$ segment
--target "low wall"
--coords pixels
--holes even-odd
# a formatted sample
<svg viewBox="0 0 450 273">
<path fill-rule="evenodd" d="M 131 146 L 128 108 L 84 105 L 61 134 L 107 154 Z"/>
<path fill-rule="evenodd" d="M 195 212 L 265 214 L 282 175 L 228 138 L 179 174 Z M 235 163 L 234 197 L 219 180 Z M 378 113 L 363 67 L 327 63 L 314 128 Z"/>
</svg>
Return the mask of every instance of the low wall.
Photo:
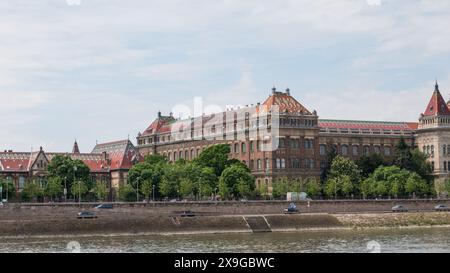
<svg viewBox="0 0 450 273">
<path fill-rule="evenodd" d="M 114 210 L 101 210 L 100 213 L 111 215 L 133 215 L 137 217 L 144 217 L 166 215 L 170 215 L 177 211 L 191 210 L 199 214 L 207 216 L 216 215 L 234 215 L 238 214 L 242 215 L 255 214 L 279 214 L 288 206 L 290 202 L 282 201 L 250 201 L 248 202 L 189 202 L 165 203 L 161 202 L 155 203 L 114 203 Z M 305 202 L 295 202 L 301 212 L 314 213 L 353 213 L 390 211 L 393 206 L 397 204 L 403 204 L 411 211 L 430 211 L 438 204 L 445 204 L 450 207 L 450 200 L 425 199 L 419 199 L 415 200 L 344 200 L 330 201 L 326 200 Z M 16 204 L 12 203 L 0 208 L 0 220 L 17 219 L 32 219 L 35 217 L 42 219 L 57 219 L 64 218 L 69 219 L 74 217 L 81 208 L 76 204 L 66 204 L 62 203 L 52 204 Z M 82 204 L 82 209 L 91 209 L 97 204 L 91 203 Z"/>
</svg>

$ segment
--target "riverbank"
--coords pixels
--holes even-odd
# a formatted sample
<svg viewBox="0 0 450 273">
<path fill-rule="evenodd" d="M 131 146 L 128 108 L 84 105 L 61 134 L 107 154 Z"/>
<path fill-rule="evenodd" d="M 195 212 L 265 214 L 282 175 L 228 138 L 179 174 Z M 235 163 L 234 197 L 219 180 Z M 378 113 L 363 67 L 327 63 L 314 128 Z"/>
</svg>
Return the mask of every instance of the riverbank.
<svg viewBox="0 0 450 273">
<path fill-rule="evenodd" d="M 69 217 L 61 218 L 55 217 L 51 218 L 45 217 L 40 218 L 38 209 L 32 219 L 23 219 L 19 216 L 15 219 L 0 219 L 0 237 L 56 236 L 99 236 L 122 235 L 155 235 L 188 234 L 235 233 L 289 232 L 297 231 L 314 230 L 357 229 L 380 228 L 427 227 L 450 226 L 450 212 L 422 212 L 400 213 L 359 213 L 343 214 L 309 213 L 293 215 L 272 214 L 258 215 L 227 215 L 184 217 L 165 215 L 154 216 L 135 214 L 120 214 L 109 211 L 105 212 L 98 212 L 98 219 L 77 219 L 74 214 Z"/>
</svg>

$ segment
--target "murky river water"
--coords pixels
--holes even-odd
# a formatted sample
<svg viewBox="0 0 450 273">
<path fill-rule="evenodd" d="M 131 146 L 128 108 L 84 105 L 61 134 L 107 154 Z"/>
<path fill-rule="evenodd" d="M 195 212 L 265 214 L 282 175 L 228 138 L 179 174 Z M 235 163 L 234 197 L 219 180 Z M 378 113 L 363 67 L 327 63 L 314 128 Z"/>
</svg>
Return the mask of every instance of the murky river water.
<svg viewBox="0 0 450 273">
<path fill-rule="evenodd" d="M 74 249 L 83 252 L 207 252 L 368 252 L 372 251 L 389 252 L 450 252 L 450 228 L 416 228 L 412 229 L 382 229 L 358 231 L 350 230 L 326 231 L 313 231 L 289 233 L 237 234 L 185 235 L 147 236 L 78 237 L 20 238 L 0 238 L 0 252 L 70 252 Z"/>
</svg>

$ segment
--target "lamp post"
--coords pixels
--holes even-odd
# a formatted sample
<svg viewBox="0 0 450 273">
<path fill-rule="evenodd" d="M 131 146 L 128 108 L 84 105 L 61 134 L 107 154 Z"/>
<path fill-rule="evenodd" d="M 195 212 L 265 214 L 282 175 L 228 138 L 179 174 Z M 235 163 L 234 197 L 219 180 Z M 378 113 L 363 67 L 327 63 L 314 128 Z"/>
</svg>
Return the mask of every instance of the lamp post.
<svg viewBox="0 0 450 273">
<path fill-rule="evenodd" d="M 153 198 L 152 198 L 154 203 L 155 199 L 155 186 L 153 183 L 152 188 L 152 194 Z"/>
<path fill-rule="evenodd" d="M 136 192 L 136 202 L 139 202 L 139 181 L 140 177 L 138 177 L 136 181 L 137 181 Z"/>
<path fill-rule="evenodd" d="M 64 189 L 64 201 L 67 202 L 67 177 L 64 177 L 65 186 Z"/>
<path fill-rule="evenodd" d="M 81 181 L 77 182 L 79 183 L 78 188 L 79 186 L 79 206 L 81 209 Z M 74 183 L 76 179 L 76 176 L 77 166 L 73 166 L 74 174 Z"/>
</svg>

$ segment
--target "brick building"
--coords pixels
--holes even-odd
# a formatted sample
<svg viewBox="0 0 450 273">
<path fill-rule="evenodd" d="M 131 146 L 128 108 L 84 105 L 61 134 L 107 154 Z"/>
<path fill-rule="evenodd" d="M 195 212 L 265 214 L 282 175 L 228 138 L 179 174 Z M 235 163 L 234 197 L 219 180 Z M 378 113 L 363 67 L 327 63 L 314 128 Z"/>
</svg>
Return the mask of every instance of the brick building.
<svg viewBox="0 0 450 273">
<path fill-rule="evenodd" d="M 48 175 L 47 166 L 54 156 L 59 155 L 67 155 L 74 159 L 83 161 L 90 168 L 90 179 L 97 183 L 106 183 L 111 190 L 112 196 L 117 188 L 125 183 L 128 172 L 132 165 L 143 159 L 140 155 L 137 149 L 129 140 L 124 140 L 107 143 L 97 144 L 91 153 L 81 153 L 76 140 L 71 153 L 62 153 L 46 152 L 41 146 L 39 151 L 31 152 L 15 152 L 11 150 L 6 150 L 0 153 L 0 176 L 15 183 L 16 191 L 20 192 L 28 181 L 35 180 L 43 186 L 46 182 L 46 178 Z"/>
<path fill-rule="evenodd" d="M 355 160 L 361 156 L 377 153 L 387 158 L 393 157 L 393 148 L 402 137 L 409 145 L 417 146 L 416 141 L 423 142 L 426 134 L 436 135 L 436 130 L 424 130 L 422 117 L 420 123 L 413 122 L 393 122 L 319 119 L 316 111 L 310 111 L 292 96 L 289 89 L 281 93 L 274 88 L 271 94 L 263 103 L 204 116 L 183 120 L 175 119 L 172 114 L 164 116 L 159 113 L 156 119 L 141 133 L 137 137 L 138 149 L 142 155 L 159 153 L 165 155 L 171 162 L 181 158 L 192 160 L 207 147 L 220 143 L 230 144 L 231 157 L 238 159 L 247 165 L 255 176 L 257 187 L 265 183 L 271 189 L 273 181 L 280 177 L 299 178 L 303 179 L 312 177 L 319 179 L 326 164 L 327 151 L 333 148 L 340 154 Z M 448 141 L 448 158 L 446 170 L 450 170 L 450 141 Z M 276 125 L 279 132 L 275 135 L 267 129 Z M 268 116 L 261 121 L 258 114 L 264 111 Z M 277 147 L 272 150 L 263 150 L 264 145 Z M 444 114 L 450 114 L 446 103 Z M 439 91 L 435 91 L 434 97 L 440 96 Z M 266 134 L 259 132 L 262 127 Z M 426 112 L 424 117 L 428 117 L 430 113 Z M 257 134 L 251 133 L 258 130 Z M 442 104 L 443 99 L 438 102 Z"/>
</svg>

